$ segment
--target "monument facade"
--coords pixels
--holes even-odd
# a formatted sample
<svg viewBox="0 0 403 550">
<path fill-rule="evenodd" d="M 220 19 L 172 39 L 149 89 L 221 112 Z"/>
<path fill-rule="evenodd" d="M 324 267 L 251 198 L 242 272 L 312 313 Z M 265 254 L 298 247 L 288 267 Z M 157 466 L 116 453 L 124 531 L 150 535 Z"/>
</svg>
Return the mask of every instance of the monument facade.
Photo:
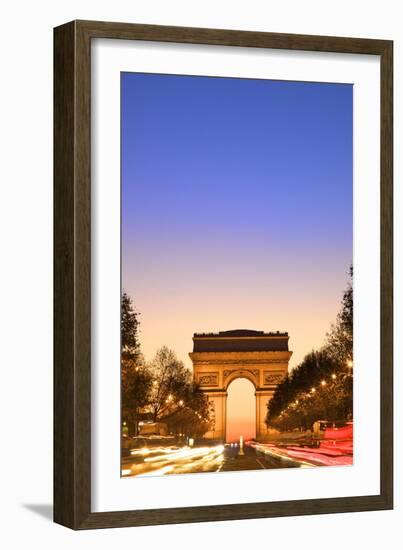
<svg viewBox="0 0 403 550">
<path fill-rule="evenodd" d="M 255 388 L 256 406 L 256 439 L 262 438 L 269 433 L 266 424 L 267 404 L 273 394 L 276 387 L 287 374 L 289 361 L 292 353 L 288 348 L 289 337 L 287 332 L 268 332 L 242 329 L 225 331 L 214 333 L 194 333 L 193 338 L 193 351 L 189 355 L 193 363 L 194 378 L 208 398 L 214 404 L 215 418 L 214 429 L 206 434 L 205 438 L 226 441 L 227 405 L 227 390 L 232 381 L 238 378 L 246 378 L 251 381 Z"/>
</svg>

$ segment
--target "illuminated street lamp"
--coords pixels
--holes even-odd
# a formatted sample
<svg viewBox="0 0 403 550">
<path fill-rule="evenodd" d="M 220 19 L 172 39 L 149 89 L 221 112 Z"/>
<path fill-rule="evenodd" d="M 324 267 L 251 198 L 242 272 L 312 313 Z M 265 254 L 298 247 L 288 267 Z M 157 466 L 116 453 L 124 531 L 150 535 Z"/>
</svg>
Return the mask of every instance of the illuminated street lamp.
<svg viewBox="0 0 403 550">
<path fill-rule="evenodd" d="M 322 380 L 321 383 L 322 386 L 325 386 L 326 385 L 326 381 L 324 380 Z"/>
<path fill-rule="evenodd" d="M 336 374 L 334 373 L 331 375 L 332 379 L 336 379 Z"/>
<path fill-rule="evenodd" d="M 353 366 L 353 362 L 352 360 L 348 360 L 347 362 L 347 366 L 348 368 L 352 368 Z"/>
</svg>

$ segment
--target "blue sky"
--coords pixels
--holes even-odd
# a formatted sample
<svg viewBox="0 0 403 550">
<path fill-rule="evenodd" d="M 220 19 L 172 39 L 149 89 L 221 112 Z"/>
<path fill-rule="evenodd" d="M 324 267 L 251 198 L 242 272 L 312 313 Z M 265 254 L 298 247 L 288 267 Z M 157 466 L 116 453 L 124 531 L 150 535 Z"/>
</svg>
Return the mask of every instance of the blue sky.
<svg viewBox="0 0 403 550">
<path fill-rule="evenodd" d="M 313 348 L 321 345 L 331 322 L 335 320 L 352 256 L 352 134 L 353 90 L 352 85 L 129 73 L 122 73 L 122 285 L 131 295 L 141 315 L 142 343 L 147 357 L 163 344 L 170 345 L 187 364 L 193 332 L 246 328 L 289 331 L 294 363 Z"/>
</svg>

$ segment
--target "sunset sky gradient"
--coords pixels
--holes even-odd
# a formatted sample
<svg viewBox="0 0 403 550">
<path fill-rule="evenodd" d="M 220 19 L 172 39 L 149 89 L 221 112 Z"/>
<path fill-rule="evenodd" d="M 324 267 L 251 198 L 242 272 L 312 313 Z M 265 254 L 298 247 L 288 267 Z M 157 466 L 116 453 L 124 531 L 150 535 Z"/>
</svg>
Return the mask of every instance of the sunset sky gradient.
<svg viewBox="0 0 403 550">
<path fill-rule="evenodd" d="M 160 346 L 167 345 L 191 368 L 188 352 L 192 351 L 192 334 L 240 328 L 289 331 L 292 354 L 290 365 L 295 366 L 307 352 L 322 345 L 327 331 L 337 314 L 352 258 L 352 126 L 353 92 L 352 85 L 122 73 L 122 288 L 128 292 L 141 316 L 141 347 L 148 361 Z"/>
</svg>

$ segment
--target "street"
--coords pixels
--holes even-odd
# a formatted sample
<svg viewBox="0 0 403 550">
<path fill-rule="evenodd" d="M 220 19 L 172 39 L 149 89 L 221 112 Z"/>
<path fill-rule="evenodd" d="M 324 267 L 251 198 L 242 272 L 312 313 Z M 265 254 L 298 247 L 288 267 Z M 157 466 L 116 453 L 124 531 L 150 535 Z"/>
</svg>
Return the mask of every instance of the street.
<svg viewBox="0 0 403 550">
<path fill-rule="evenodd" d="M 131 450 L 130 455 L 122 460 L 122 477 L 137 476 L 153 476 L 170 474 L 187 473 L 252 470 L 291 467 L 299 467 L 303 465 L 297 461 L 274 456 L 247 445 L 241 448 L 239 444 L 220 445 L 199 447 L 182 447 L 176 446 L 162 447 L 147 447 Z"/>
</svg>

